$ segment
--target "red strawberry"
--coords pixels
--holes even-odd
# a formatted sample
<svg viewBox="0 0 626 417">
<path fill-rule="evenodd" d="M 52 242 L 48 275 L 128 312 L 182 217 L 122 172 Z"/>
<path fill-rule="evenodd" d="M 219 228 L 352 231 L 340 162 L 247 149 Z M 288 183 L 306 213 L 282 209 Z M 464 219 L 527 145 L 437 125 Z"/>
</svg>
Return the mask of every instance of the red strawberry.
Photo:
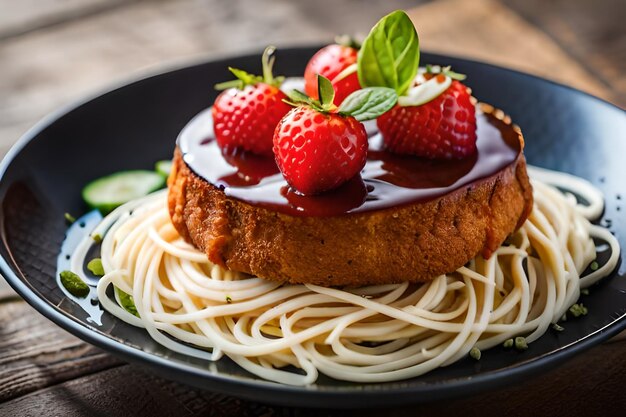
<svg viewBox="0 0 626 417">
<path fill-rule="evenodd" d="M 225 91 L 219 95 L 215 102 L 212 110 L 214 121 L 215 134 L 218 144 L 223 151 L 230 152 L 240 148 L 257 154 L 272 155 L 272 139 L 275 127 L 283 116 L 292 108 L 281 100 L 288 97 L 276 87 L 263 83 L 258 83 L 254 85 L 248 85 L 242 90 L 232 88 Z"/>
<path fill-rule="evenodd" d="M 353 117 L 327 112 L 321 112 L 307 106 L 300 106 L 291 110 L 277 125 L 273 139 L 276 161 L 287 182 L 294 188 L 305 195 L 317 194 L 337 187 L 358 174 L 365 165 L 368 146 L 367 136 L 364 126 Z"/>
<path fill-rule="evenodd" d="M 395 89 L 376 87 L 361 89 L 353 93 L 338 107 L 333 104 L 335 93 L 331 82 L 321 75 L 317 75 L 317 82 L 319 86 L 319 100 L 315 100 L 300 91 L 294 90 L 289 94 L 290 104 L 296 106 L 277 124 L 273 139 L 274 151 L 277 164 L 284 177 L 291 187 L 305 195 L 317 194 L 335 188 L 356 176 L 364 166 L 366 161 L 368 145 L 367 133 L 361 121 L 374 119 L 394 106 L 398 98 Z"/>
<path fill-rule="evenodd" d="M 311 58 L 306 67 L 304 75 L 305 81 L 305 92 L 314 99 L 318 99 L 318 90 L 317 75 L 319 74 L 329 79 L 334 87 L 335 93 L 334 104 L 338 105 L 351 93 L 361 88 L 359 82 L 355 66 L 353 72 L 344 77 L 338 77 L 344 70 L 357 62 L 357 58 L 358 50 L 354 47 L 335 44 L 331 44 L 321 49 Z"/>
<path fill-rule="evenodd" d="M 378 118 L 377 123 L 387 149 L 396 153 L 410 154 L 433 159 L 460 159 L 476 152 L 476 125 L 475 108 L 468 88 L 458 81 L 453 80 L 450 86 L 440 95 L 427 103 L 417 106 L 396 106 Z"/>
<path fill-rule="evenodd" d="M 272 56 L 274 48 L 269 46 L 263 54 L 263 77 L 255 76 L 234 68 L 229 68 L 238 79 L 230 82 L 219 84 L 215 87 L 219 89 L 228 88 L 216 98 L 212 110 L 215 134 L 218 144 L 224 153 L 229 153 L 242 149 L 257 154 L 272 155 L 272 141 L 274 130 L 279 120 L 292 108 L 282 101 L 288 97 L 278 88 L 282 79 L 273 77 L 271 71 L 274 60 Z"/>
</svg>

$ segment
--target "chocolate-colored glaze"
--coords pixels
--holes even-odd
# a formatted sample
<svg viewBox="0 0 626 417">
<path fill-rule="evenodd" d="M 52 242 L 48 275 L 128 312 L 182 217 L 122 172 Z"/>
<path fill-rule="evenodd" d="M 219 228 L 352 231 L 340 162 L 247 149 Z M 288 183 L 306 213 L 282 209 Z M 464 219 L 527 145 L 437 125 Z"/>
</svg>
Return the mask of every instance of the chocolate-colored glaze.
<svg viewBox="0 0 626 417">
<path fill-rule="evenodd" d="M 224 191 L 226 195 L 249 203 L 292 215 L 303 216 L 330 216 L 384 209 L 410 203 L 431 200 L 491 176 L 516 161 L 521 151 L 520 131 L 509 123 L 501 120 L 492 113 L 485 113 L 477 108 L 477 154 L 461 160 L 431 160 L 405 155 L 392 154 L 382 149 L 382 140 L 373 123 L 369 123 L 370 147 L 367 163 L 360 175 L 335 190 L 316 196 L 303 196 L 291 189 L 282 176 L 273 159 L 244 152 L 224 156 L 213 137 L 212 115 L 209 109 L 197 115 L 181 132 L 178 139 L 178 145 L 188 166 L 198 175 Z"/>
</svg>

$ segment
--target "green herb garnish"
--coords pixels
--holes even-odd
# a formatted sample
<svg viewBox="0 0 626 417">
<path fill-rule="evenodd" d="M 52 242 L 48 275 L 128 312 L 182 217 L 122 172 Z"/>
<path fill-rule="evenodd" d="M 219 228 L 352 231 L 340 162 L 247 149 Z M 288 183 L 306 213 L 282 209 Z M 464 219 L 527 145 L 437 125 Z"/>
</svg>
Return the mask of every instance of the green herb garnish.
<svg viewBox="0 0 626 417">
<path fill-rule="evenodd" d="M 96 243 L 100 243 L 102 240 L 102 236 L 99 234 L 95 234 L 91 236 L 94 242 Z"/>
<path fill-rule="evenodd" d="M 551 327 L 556 331 L 561 332 L 565 329 L 557 323 L 552 323 Z"/>
<path fill-rule="evenodd" d="M 585 288 L 580 291 L 582 295 L 589 295 L 589 290 L 586 288 Z"/>
<path fill-rule="evenodd" d="M 226 303 L 230 304 L 231 302 L 232 304 L 232 298 L 230 296 L 226 296 Z"/>
<path fill-rule="evenodd" d="M 383 114 L 394 106 L 398 99 L 398 95 L 393 89 L 384 87 L 368 87 L 354 92 L 344 99 L 339 108 L 339 113 L 349 115 L 360 121 L 372 120 Z"/>
<path fill-rule="evenodd" d="M 65 212 L 67 213 L 64 213 L 64 217 L 66 221 L 70 224 L 74 223 L 76 220 L 76 218 L 69 213 Z"/>
<path fill-rule="evenodd" d="M 363 42 L 357 58 L 358 67 L 357 72 L 361 87 L 387 87 L 395 90 L 399 96 L 405 93 L 412 84 L 418 71 L 420 53 L 419 48 L 419 39 L 414 26 L 407 14 L 403 11 L 397 10 L 382 18 L 372 29 Z"/>
<path fill-rule="evenodd" d="M 93 258 L 87 265 L 87 269 L 92 272 L 95 276 L 103 276 L 105 273 L 102 263 L 101 259 L 99 258 Z"/>
<path fill-rule="evenodd" d="M 69 293 L 77 297 L 81 298 L 85 298 L 89 294 L 90 290 L 89 286 L 76 274 L 68 270 L 60 272 L 60 279 L 62 284 Z"/>
<path fill-rule="evenodd" d="M 481 359 L 481 352 L 477 347 L 473 347 L 470 351 L 469 354 L 471 358 L 477 361 Z"/>
<path fill-rule="evenodd" d="M 514 345 L 514 340 L 512 338 L 505 340 L 503 343 L 503 347 L 507 349 L 509 349 L 513 347 Z"/>
<path fill-rule="evenodd" d="M 599 267 L 599 265 L 597 261 L 593 261 L 590 265 L 590 269 L 593 271 L 596 271 Z"/>
<path fill-rule="evenodd" d="M 514 340 L 514 345 L 517 350 L 524 350 L 528 349 L 528 345 L 525 338 L 523 337 L 516 337 Z"/>
<path fill-rule="evenodd" d="M 588 314 L 588 309 L 582 303 L 578 304 L 574 303 L 568 310 L 571 315 L 575 317 L 583 316 Z"/>
</svg>

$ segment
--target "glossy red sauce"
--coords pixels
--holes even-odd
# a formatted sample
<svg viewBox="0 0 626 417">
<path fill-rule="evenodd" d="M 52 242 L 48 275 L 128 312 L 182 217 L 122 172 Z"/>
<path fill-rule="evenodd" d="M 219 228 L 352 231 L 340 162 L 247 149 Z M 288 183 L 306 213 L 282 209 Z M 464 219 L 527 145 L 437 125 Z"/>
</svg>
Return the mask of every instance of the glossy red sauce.
<svg viewBox="0 0 626 417">
<path fill-rule="evenodd" d="M 519 130 L 492 115 L 477 111 L 477 154 L 462 160 L 436 161 L 412 156 L 392 154 L 382 149 L 382 141 L 374 123 L 366 124 L 370 140 L 370 148 L 366 165 L 360 175 L 335 190 L 316 196 L 303 196 L 290 188 L 279 171 L 273 158 L 264 157 L 243 152 L 224 156 L 213 137 L 212 117 L 209 109 L 199 114 L 181 131 L 177 143 L 183 154 L 183 158 L 192 171 L 230 196 L 250 204 L 297 216 L 333 216 L 384 209 L 401 205 L 431 200 L 496 174 L 502 169 L 515 162 L 521 151 Z"/>
</svg>

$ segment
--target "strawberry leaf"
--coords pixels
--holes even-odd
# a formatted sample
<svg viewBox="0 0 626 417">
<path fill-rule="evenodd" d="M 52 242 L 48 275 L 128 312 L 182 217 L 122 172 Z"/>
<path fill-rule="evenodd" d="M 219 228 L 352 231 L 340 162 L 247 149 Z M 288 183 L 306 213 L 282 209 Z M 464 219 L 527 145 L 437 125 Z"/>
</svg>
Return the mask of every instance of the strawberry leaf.
<svg viewBox="0 0 626 417">
<path fill-rule="evenodd" d="M 242 90 L 249 85 L 255 85 L 259 83 L 264 83 L 279 88 L 284 80 L 284 76 L 273 76 L 272 72 L 275 59 L 275 54 L 276 48 L 270 45 L 265 50 L 262 56 L 262 62 L 263 76 L 254 75 L 240 69 L 229 67 L 230 72 L 237 78 L 233 80 L 215 84 L 214 88 L 219 91 L 234 88 Z"/>
<path fill-rule="evenodd" d="M 299 90 L 291 90 L 286 93 L 288 98 L 291 103 L 296 105 L 301 104 L 310 104 L 311 102 L 311 97 L 308 96 L 301 91 Z"/>
<path fill-rule="evenodd" d="M 467 77 L 465 74 L 459 73 L 452 71 L 450 66 L 449 66 L 442 68 L 442 73 L 450 78 L 455 80 L 462 81 L 466 79 Z"/>
<path fill-rule="evenodd" d="M 330 80 L 322 75 L 318 74 L 317 78 L 318 82 L 318 92 L 319 102 L 322 108 L 327 111 L 332 107 L 335 94 L 334 88 Z"/>
<path fill-rule="evenodd" d="M 407 14 L 401 10 L 397 10 L 382 18 L 372 29 L 364 41 L 358 55 L 358 78 L 362 87 L 388 87 L 394 89 L 400 96 L 409 88 L 417 73 L 419 62 L 419 40 L 416 30 Z"/>
<path fill-rule="evenodd" d="M 294 89 L 289 92 L 285 93 L 289 98 L 282 101 L 291 106 L 296 107 L 302 105 L 309 106 L 317 111 L 324 112 L 328 111 L 328 109 L 323 108 L 321 104 L 318 100 L 313 99 L 301 91 Z"/>
<path fill-rule="evenodd" d="M 307 104 L 311 102 L 311 98 L 301 91 L 296 89 L 291 90 L 291 91 L 286 93 L 290 100 L 291 101 L 295 103 L 305 103 Z"/>
<path fill-rule="evenodd" d="M 351 116 L 360 121 L 372 120 L 383 114 L 392 108 L 396 103 L 398 99 L 398 95 L 394 89 L 383 87 L 368 87 L 354 92 L 344 99 L 339 108 L 339 113 Z"/>
<path fill-rule="evenodd" d="M 215 90 L 220 91 L 221 91 L 232 88 L 240 89 L 240 90 L 244 88 L 244 83 L 240 80 L 236 79 L 238 80 L 232 80 L 215 84 L 214 86 Z"/>
<path fill-rule="evenodd" d="M 248 85 L 253 85 L 259 82 L 263 81 L 262 77 L 256 76 L 240 69 L 229 67 L 229 71 L 237 78 L 235 80 L 219 83 L 214 86 L 216 90 L 224 90 L 230 88 L 236 88 L 242 90 Z"/>
<path fill-rule="evenodd" d="M 250 85 L 262 81 L 262 78 L 246 72 L 246 71 L 239 69 L 231 67 L 229 67 L 229 71 L 239 80 L 240 80 L 246 85 Z"/>
</svg>

